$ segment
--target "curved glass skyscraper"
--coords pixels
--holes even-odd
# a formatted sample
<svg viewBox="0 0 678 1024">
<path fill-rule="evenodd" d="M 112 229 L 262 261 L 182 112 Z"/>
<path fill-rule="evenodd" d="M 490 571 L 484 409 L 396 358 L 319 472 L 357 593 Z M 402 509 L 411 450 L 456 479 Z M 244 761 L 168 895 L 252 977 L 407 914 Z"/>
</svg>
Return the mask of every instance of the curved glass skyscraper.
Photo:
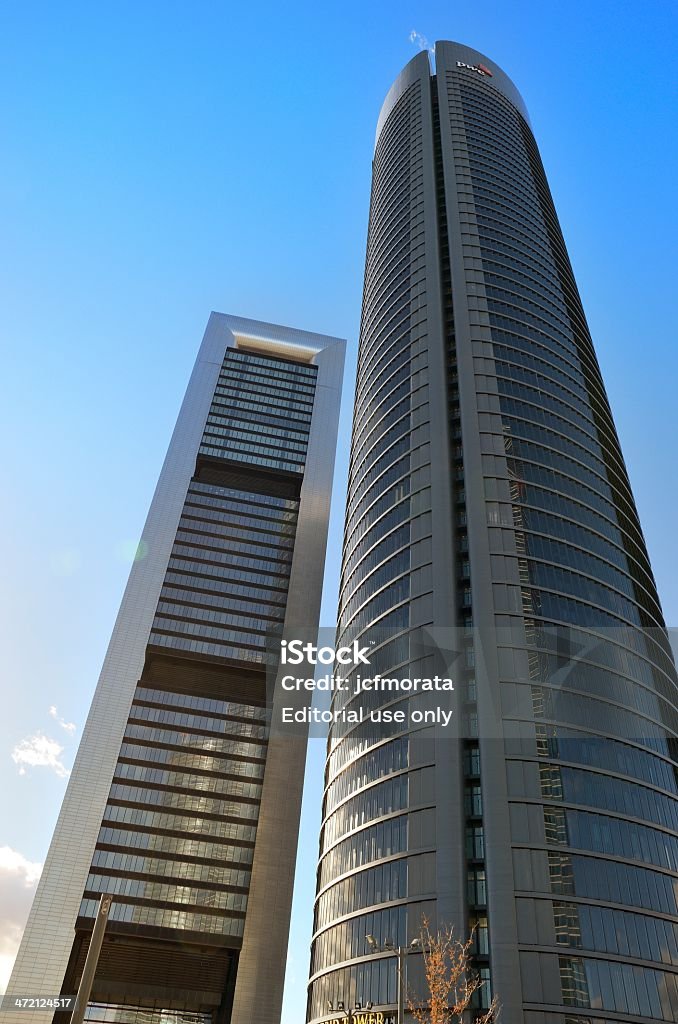
<svg viewBox="0 0 678 1024">
<path fill-rule="evenodd" d="M 396 948 L 418 935 L 423 917 L 466 933 L 475 928 L 475 964 L 486 982 L 480 1004 L 496 992 L 507 1024 L 600 1024 L 678 1020 L 678 788 L 676 761 L 678 685 L 657 594 L 612 416 L 553 203 L 524 104 L 511 80 L 489 59 L 463 45 L 437 43 L 434 74 L 426 52 L 409 62 L 385 98 L 376 139 L 339 616 L 340 641 L 372 639 L 371 669 L 392 676 L 428 676 L 442 650 L 456 682 L 454 725 L 446 731 L 412 723 L 379 731 L 340 724 L 329 738 L 308 1012 L 309 1021 L 332 1019 L 337 1005 L 373 1002 L 388 1018 L 396 1006 Z M 341 703 L 413 706 L 407 693 L 347 694 L 334 696 Z M 408 957 L 411 978 L 421 966 L 415 953 Z"/>
</svg>

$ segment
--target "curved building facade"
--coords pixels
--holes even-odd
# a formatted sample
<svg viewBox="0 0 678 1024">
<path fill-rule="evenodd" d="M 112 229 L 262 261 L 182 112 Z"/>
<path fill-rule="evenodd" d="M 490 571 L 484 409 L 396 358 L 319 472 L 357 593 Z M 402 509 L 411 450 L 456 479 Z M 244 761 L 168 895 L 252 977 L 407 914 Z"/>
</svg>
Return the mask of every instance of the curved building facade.
<svg viewBox="0 0 678 1024">
<path fill-rule="evenodd" d="M 678 1020 L 678 685 L 658 597 L 605 389 L 528 115 L 515 86 L 493 61 L 462 45 L 437 43 L 434 74 L 427 52 L 414 57 L 391 87 L 379 118 L 375 150 L 339 614 L 340 641 L 372 638 L 372 669 L 383 674 L 430 675 L 435 659 L 421 637 L 448 637 L 456 688 L 454 725 L 445 732 L 409 724 L 383 732 L 335 725 L 329 738 L 308 1007 L 308 1021 L 331 1020 L 335 1006 L 372 1003 L 388 1016 L 396 1011 L 396 946 L 406 946 L 420 931 L 422 918 L 475 935 L 475 965 L 485 982 L 479 1004 L 497 994 L 506 1024 L 588 1024 Z M 391 693 L 378 699 L 405 706 L 411 697 Z M 369 697 L 338 693 L 334 702 L 363 702 Z M 409 955 L 409 975 L 421 970 L 420 955 Z"/>
</svg>

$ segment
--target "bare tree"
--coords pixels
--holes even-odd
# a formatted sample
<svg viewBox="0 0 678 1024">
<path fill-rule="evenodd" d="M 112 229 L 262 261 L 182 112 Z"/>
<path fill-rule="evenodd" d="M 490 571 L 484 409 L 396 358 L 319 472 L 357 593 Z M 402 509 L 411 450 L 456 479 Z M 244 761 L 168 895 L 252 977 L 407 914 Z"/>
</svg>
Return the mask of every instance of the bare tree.
<svg viewBox="0 0 678 1024">
<path fill-rule="evenodd" d="M 424 916 L 420 935 L 427 992 L 426 1005 L 422 1006 L 408 995 L 408 1009 L 418 1024 L 461 1024 L 468 1019 L 466 1012 L 470 1010 L 474 994 L 485 984 L 471 965 L 471 953 L 474 941 L 473 934 L 465 941 L 456 938 L 452 928 L 443 928 L 431 933 L 429 920 Z M 475 1017 L 475 1024 L 493 1024 L 499 1020 L 499 1005 L 495 995 L 491 1001 L 489 1008 Z"/>
</svg>

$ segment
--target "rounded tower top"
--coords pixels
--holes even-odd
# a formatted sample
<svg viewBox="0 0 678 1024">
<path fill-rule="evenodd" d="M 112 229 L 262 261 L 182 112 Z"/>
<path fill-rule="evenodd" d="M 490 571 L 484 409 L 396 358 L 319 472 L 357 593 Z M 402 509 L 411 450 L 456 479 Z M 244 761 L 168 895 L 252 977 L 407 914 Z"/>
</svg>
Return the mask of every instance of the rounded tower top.
<svg viewBox="0 0 678 1024">
<path fill-rule="evenodd" d="M 489 87 L 497 90 L 512 103 L 529 123 L 529 117 L 526 106 L 521 95 L 511 79 L 496 63 L 477 50 L 460 43 L 442 40 L 435 43 L 435 54 L 434 59 L 428 51 L 422 51 L 407 63 L 393 83 L 386 96 L 378 118 L 375 140 L 375 147 L 381 131 L 391 111 L 406 89 L 416 81 L 447 71 L 476 75 L 483 78 Z"/>
</svg>

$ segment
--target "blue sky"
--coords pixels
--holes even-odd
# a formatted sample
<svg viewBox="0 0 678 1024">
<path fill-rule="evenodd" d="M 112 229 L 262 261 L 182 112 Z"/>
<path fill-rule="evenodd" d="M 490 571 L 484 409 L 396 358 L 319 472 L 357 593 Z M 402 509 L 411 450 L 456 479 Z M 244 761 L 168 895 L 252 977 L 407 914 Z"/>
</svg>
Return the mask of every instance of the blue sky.
<svg viewBox="0 0 678 1024">
<path fill-rule="evenodd" d="M 9 966 L 40 862 L 44 857 L 141 526 L 206 320 L 213 309 L 348 337 L 350 350 L 324 612 L 326 625 L 334 618 L 355 349 L 358 330 L 374 129 L 381 101 L 395 75 L 418 48 L 410 34 L 463 41 L 495 59 L 513 77 L 529 108 L 605 376 L 668 621 L 678 622 L 675 528 L 675 386 L 678 358 L 675 341 L 675 129 L 672 116 L 677 8 L 669 2 L 487 0 L 483 5 L 390 2 L 326 4 L 123 2 L 112 4 L 26 2 L 0 5 L 0 336 L 3 354 L 0 430 L 3 438 L 2 611 L 5 710 L 0 725 L 0 979 Z M 303 1019 L 323 754 L 318 740 L 311 743 L 284 1023 Z"/>
</svg>

